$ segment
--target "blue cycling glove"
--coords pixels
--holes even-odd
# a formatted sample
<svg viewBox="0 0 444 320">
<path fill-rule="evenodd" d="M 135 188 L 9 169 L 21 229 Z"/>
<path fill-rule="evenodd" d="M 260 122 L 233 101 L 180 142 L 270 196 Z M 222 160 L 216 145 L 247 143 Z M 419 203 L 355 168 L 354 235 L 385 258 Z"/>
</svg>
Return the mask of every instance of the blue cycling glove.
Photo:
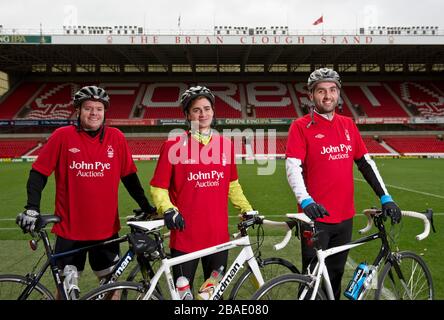
<svg viewBox="0 0 444 320">
<path fill-rule="evenodd" d="M 381 197 L 382 211 L 382 213 L 384 217 L 390 217 L 391 219 L 392 224 L 396 224 L 400 222 L 401 220 L 402 214 L 400 209 L 394 201 L 390 195 L 385 195 Z"/>
</svg>

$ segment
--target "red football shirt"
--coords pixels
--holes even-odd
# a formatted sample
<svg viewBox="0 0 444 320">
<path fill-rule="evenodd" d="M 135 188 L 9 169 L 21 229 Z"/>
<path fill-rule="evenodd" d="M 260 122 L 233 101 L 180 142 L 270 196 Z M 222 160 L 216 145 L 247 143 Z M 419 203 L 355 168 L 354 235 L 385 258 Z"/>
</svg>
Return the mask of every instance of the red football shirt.
<svg viewBox="0 0 444 320">
<path fill-rule="evenodd" d="M 67 126 L 55 130 L 41 151 L 32 168 L 48 177 L 55 170 L 56 192 L 55 213 L 62 218 L 61 222 L 54 225 L 52 232 L 64 238 L 72 240 L 101 240 L 109 237 L 119 231 L 120 227 L 118 212 L 118 190 L 120 178 L 128 175 L 137 171 L 125 138 L 121 131 L 115 128 L 106 127 L 103 142 L 99 142 L 99 135 L 92 137 L 83 131 L 78 132 L 75 126 Z"/>
<path fill-rule="evenodd" d="M 230 140 L 214 133 L 210 142 L 206 145 L 201 144 L 187 134 L 165 142 L 162 147 L 155 172 L 150 184 L 155 187 L 168 189 L 171 202 L 177 207 L 185 220 L 185 229 L 181 231 L 171 230 L 170 247 L 183 252 L 192 252 L 229 241 L 228 224 L 228 195 L 230 182 L 238 179 L 233 146 Z"/>
<path fill-rule="evenodd" d="M 337 223 L 351 218 L 355 215 L 354 201 L 353 162 L 368 152 L 356 125 L 351 118 L 335 114 L 331 121 L 315 113 L 315 123 L 306 128 L 311 120 L 309 114 L 294 121 L 289 130 L 286 153 L 287 158 L 296 158 L 301 160 L 303 165 L 303 176 L 307 190 L 314 201 L 324 206 L 330 215 L 317 220 L 328 223 Z"/>
</svg>

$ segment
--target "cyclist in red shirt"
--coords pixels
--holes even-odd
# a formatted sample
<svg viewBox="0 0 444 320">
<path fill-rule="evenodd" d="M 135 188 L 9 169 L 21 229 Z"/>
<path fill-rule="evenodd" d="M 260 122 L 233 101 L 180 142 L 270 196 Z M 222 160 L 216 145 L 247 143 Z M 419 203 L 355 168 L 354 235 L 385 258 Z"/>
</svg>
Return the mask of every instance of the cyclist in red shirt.
<svg viewBox="0 0 444 320">
<path fill-rule="evenodd" d="M 74 96 L 73 103 L 78 115 L 78 124 L 59 128 L 51 135 L 32 166 L 27 183 L 27 203 L 24 211 L 17 216 L 17 222 L 24 232 L 33 232 L 40 213 L 41 194 L 47 182 L 48 177 L 54 172 L 56 185 L 55 214 L 61 217 L 61 222 L 54 225 L 52 230 L 56 235 L 55 252 L 61 252 L 118 237 L 120 226 L 118 211 L 118 189 L 120 180 L 141 209 L 140 214 L 146 215 L 155 213 L 156 209 L 150 205 L 136 173 L 137 169 L 132 158 L 126 139 L 120 130 L 105 126 L 105 114 L 109 106 L 109 97 L 104 89 L 94 86 L 87 86 L 80 89 Z M 88 254 L 91 268 L 99 278 L 106 276 L 119 259 L 119 243 L 90 250 Z M 56 261 L 61 271 L 67 265 L 75 266 L 80 273 L 84 268 L 86 257 L 86 251 L 78 254 L 64 257 Z"/>
<path fill-rule="evenodd" d="M 296 120 L 292 124 L 289 131 L 286 153 L 286 164 L 287 178 L 300 206 L 306 215 L 315 221 L 316 227 L 320 230 L 319 237 L 323 249 L 341 245 L 351 241 L 352 231 L 352 219 L 355 214 L 354 202 L 353 163 L 356 163 L 357 167 L 376 194 L 380 198 L 383 214 L 390 216 L 393 223 L 398 223 L 401 218 L 401 211 L 389 194 L 374 162 L 370 157 L 357 127 L 352 119 L 335 113 L 335 109 L 340 99 L 341 80 L 337 72 L 328 68 L 316 69 L 309 77 L 307 85 L 313 105 L 310 114 Z M 339 300 L 341 289 L 341 281 L 348 253 L 347 251 L 327 258 L 326 262 L 335 297 Z M 304 240 L 301 243 L 303 268 L 305 272 L 316 255 L 314 249 L 309 247 Z"/>
<path fill-rule="evenodd" d="M 159 159 L 151 183 L 151 192 L 153 200 L 159 212 L 163 213 L 166 225 L 171 231 L 170 247 L 172 258 L 229 241 L 228 224 L 228 198 L 234 205 L 244 213 L 253 209 L 245 197 L 238 181 L 238 176 L 235 161 L 233 145 L 230 140 L 220 135 L 211 128 L 214 121 L 214 112 L 215 97 L 211 91 L 205 87 L 198 86 L 189 88 L 181 97 L 181 105 L 187 120 L 191 125 L 191 130 L 178 136 L 169 139 L 162 146 Z M 204 277 L 209 278 L 212 271 L 223 265 L 226 269 L 228 252 L 224 251 L 202 258 Z M 199 259 L 173 267 L 173 275 L 175 280 L 180 276 L 186 276 L 192 285 Z"/>
</svg>

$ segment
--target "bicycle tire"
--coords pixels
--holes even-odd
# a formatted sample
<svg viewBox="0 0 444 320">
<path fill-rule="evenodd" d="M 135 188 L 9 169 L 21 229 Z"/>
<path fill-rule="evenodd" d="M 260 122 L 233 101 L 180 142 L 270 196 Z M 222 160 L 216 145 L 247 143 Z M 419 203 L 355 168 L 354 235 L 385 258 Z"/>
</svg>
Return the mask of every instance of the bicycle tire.
<svg viewBox="0 0 444 320">
<path fill-rule="evenodd" d="M 292 274 L 287 274 L 279 276 L 267 282 L 252 296 L 251 300 L 308 300 L 311 295 L 310 290 L 312 290 L 310 284 L 312 282 L 309 276 L 294 273 Z M 316 300 L 327 300 L 326 296 L 321 287 L 319 288 L 316 296 Z M 307 299 L 301 299 L 300 295 L 306 288 L 305 297 Z"/>
<path fill-rule="evenodd" d="M 113 295 L 115 298 L 115 293 L 117 292 L 121 293 L 117 296 L 122 300 L 141 300 L 147 291 L 147 286 L 139 283 L 124 281 L 120 282 L 116 282 L 103 285 L 90 291 L 81 297 L 81 300 L 120 300 L 118 299 L 113 299 Z M 163 297 L 159 295 L 155 290 L 152 295 L 150 300 L 163 300 Z"/>
<path fill-rule="evenodd" d="M 0 276 L 0 300 L 17 300 L 25 288 L 30 283 L 30 279 L 20 275 L 6 274 Z M 54 296 L 45 286 L 40 283 L 37 283 L 26 299 L 29 300 L 55 300 Z"/>
<path fill-rule="evenodd" d="M 434 291 L 431 273 L 424 260 L 415 253 L 407 251 L 396 253 L 395 264 L 391 261 L 386 262 L 378 280 L 378 287 L 375 294 L 375 300 L 434 300 Z M 396 263 L 400 268 L 401 273 L 400 275 L 395 265 Z"/>
<path fill-rule="evenodd" d="M 282 274 L 287 273 L 300 273 L 296 266 L 293 265 L 290 261 L 280 258 L 276 258 L 267 258 L 261 261 L 258 261 L 259 266 L 265 282 Z M 230 293 L 229 298 L 230 300 L 243 299 L 250 299 L 253 294 L 259 289 L 259 285 L 256 280 L 250 267 L 248 266 L 247 270 L 242 273 L 234 285 Z"/>
</svg>

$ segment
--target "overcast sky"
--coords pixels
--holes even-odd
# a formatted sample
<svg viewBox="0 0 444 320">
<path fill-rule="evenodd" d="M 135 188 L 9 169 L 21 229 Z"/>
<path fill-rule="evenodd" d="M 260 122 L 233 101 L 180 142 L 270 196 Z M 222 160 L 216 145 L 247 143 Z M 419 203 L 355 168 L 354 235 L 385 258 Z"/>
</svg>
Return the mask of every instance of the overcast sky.
<svg viewBox="0 0 444 320">
<path fill-rule="evenodd" d="M 286 25 L 289 29 L 314 30 L 322 27 L 326 30 L 352 30 L 358 27 L 375 26 L 439 26 L 440 30 L 444 29 L 443 14 L 444 0 L 306 0 L 302 1 L 290 0 L 158 0 L 16 0 L 0 0 L 0 24 L 6 29 L 39 29 L 40 22 L 45 30 L 62 29 L 63 25 L 111 26 L 118 25 L 135 25 L 154 30 L 178 30 L 178 19 L 180 15 L 180 27 L 184 30 L 210 30 L 215 25 L 245 26 L 250 27 L 263 26 L 265 27 Z M 323 25 L 313 26 L 313 22 L 323 14 L 324 19 Z"/>
</svg>

